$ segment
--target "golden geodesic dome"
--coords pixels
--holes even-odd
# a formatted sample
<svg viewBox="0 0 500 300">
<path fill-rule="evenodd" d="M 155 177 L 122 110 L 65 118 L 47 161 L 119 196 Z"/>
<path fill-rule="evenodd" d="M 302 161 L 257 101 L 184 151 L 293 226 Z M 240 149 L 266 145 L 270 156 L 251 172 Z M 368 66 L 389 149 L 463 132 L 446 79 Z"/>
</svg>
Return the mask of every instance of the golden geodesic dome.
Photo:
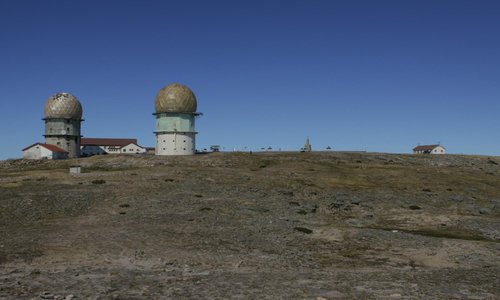
<svg viewBox="0 0 500 300">
<path fill-rule="evenodd" d="M 158 113 L 174 112 L 195 113 L 197 108 L 197 101 L 195 96 L 191 89 L 184 85 L 176 83 L 173 83 L 162 88 L 157 94 L 155 100 L 155 112 Z"/>
<path fill-rule="evenodd" d="M 82 107 L 80 103 L 76 97 L 68 93 L 57 93 L 49 98 L 46 103 L 44 109 L 44 118 L 53 118 L 76 119 L 82 119 Z"/>
</svg>

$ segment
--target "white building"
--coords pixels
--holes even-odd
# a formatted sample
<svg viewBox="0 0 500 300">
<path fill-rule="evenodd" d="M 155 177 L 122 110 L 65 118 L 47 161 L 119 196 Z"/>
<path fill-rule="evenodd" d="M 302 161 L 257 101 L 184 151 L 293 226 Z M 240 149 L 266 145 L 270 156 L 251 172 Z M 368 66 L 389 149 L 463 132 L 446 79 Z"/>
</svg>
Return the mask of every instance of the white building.
<svg viewBox="0 0 500 300">
<path fill-rule="evenodd" d="M 446 149 L 442 146 L 438 144 L 434 144 L 436 145 L 420 145 L 414 148 L 413 149 L 413 153 L 416 154 L 446 154 Z"/>
<path fill-rule="evenodd" d="M 137 144 L 137 139 L 119 138 L 81 138 L 81 155 L 84 156 L 100 155 L 105 154 L 119 154 L 123 153 L 128 154 L 138 154 L 146 152 L 146 148 L 142 147 Z"/>
<path fill-rule="evenodd" d="M 156 127 L 156 136 L 155 155 L 192 155 L 196 153 L 195 138 L 197 133 L 195 130 L 195 118 L 202 114 L 197 112 L 197 101 L 193 92 L 187 87 L 183 85 L 174 83 L 161 89 L 156 96 L 155 101 L 155 107 Z"/>
<path fill-rule="evenodd" d="M 68 152 L 56 146 L 48 144 L 38 143 L 29 146 L 23 149 L 22 148 L 23 154 L 23 158 L 26 159 L 64 159 L 68 158 Z"/>
</svg>

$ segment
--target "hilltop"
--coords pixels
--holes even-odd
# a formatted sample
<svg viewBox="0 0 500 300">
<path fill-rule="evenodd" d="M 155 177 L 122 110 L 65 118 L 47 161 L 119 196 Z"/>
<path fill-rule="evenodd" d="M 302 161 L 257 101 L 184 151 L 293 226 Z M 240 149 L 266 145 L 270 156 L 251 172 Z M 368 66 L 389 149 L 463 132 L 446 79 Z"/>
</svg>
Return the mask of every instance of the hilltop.
<svg viewBox="0 0 500 300">
<path fill-rule="evenodd" d="M 500 251 L 500 157 L 446 155 L 442 156 L 320 152 L 304 153 L 277 153 L 215 153 L 193 156 L 169 157 L 112 155 L 57 161 L 6 160 L 0 162 L 0 298 L 62 298 L 73 295 L 79 299 L 194 298 L 277 299 L 398 298 L 430 298 L 493 299 L 499 297 Z M 69 165 L 82 165 L 82 174 L 68 174 Z"/>
</svg>

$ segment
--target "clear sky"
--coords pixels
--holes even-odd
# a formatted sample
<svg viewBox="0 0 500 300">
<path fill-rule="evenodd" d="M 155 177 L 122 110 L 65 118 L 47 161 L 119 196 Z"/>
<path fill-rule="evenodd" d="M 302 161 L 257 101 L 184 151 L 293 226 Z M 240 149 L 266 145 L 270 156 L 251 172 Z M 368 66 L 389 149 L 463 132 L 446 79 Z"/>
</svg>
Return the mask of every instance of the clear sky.
<svg viewBox="0 0 500 300">
<path fill-rule="evenodd" d="M 183 83 L 193 90 L 198 100 L 198 110 L 205 115 L 197 120 L 197 149 L 219 144 L 227 150 L 268 148 L 298 151 L 309 135 L 314 151 L 330 146 L 335 150 L 359 150 L 407 153 L 418 144 L 442 143 L 450 153 L 500 155 L 500 1 L 493 0 L 339 1 L 330 0 L 202 1 L 104 1 L 2 0 L 0 4 L 0 159 L 22 157 L 21 149 L 43 139 L 43 105 L 56 92 L 71 92 L 81 101 L 84 112 L 82 134 L 87 137 L 134 137 L 144 146 L 154 146 L 154 98 L 160 88 L 174 82 Z"/>
</svg>

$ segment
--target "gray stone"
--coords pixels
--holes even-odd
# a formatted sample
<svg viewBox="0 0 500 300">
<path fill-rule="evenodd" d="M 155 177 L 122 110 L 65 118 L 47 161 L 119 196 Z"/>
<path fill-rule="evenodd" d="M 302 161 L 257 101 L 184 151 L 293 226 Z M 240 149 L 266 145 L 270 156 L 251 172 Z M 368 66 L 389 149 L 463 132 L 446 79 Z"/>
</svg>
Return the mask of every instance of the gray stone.
<svg viewBox="0 0 500 300">
<path fill-rule="evenodd" d="M 355 205 L 359 205 L 361 203 L 361 199 L 359 199 L 359 198 L 355 196 L 355 198 L 354 196 L 351 200 L 351 203 Z"/>
<path fill-rule="evenodd" d="M 54 299 L 54 295 L 51 293 L 47 291 L 42 292 L 39 296 L 42 299 Z"/>
<path fill-rule="evenodd" d="M 491 210 L 487 208 L 481 207 L 482 208 L 478 208 L 480 209 L 478 210 L 480 214 L 485 215 L 490 214 L 491 212 Z"/>
</svg>

